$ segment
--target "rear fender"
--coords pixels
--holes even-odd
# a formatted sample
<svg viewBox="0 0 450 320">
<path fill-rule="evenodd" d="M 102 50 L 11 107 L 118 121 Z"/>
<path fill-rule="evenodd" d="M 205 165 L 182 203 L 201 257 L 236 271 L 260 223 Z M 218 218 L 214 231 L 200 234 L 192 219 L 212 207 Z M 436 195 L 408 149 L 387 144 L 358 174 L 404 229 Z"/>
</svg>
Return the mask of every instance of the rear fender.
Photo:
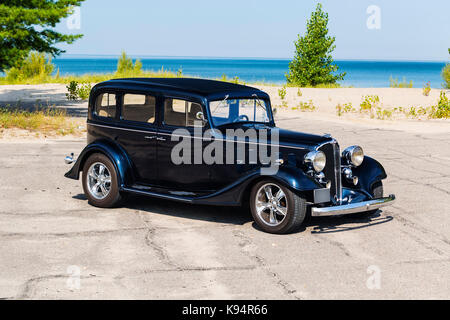
<svg viewBox="0 0 450 320">
<path fill-rule="evenodd" d="M 113 163 L 118 174 L 118 181 L 120 187 L 131 185 L 134 178 L 132 166 L 124 150 L 116 144 L 108 140 L 100 140 L 94 142 L 86 147 L 81 153 L 72 169 L 64 175 L 65 177 L 70 179 L 79 180 L 80 173 L 83 169 L 86 160 L 94 153 L 101 153 L 107 156 Z"/>
</svg>

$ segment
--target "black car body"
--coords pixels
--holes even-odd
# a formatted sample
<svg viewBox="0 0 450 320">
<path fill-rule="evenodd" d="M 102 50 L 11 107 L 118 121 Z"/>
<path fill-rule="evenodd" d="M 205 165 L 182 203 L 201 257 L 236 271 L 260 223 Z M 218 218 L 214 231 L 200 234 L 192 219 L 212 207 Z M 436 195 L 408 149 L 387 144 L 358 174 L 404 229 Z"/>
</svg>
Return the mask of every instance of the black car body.
<svg viewBox="0 0 450 320">
<path fill-rule="evenodd" d="M 301 224 L 309 206 L 313 216 L 338 215 L 360 212 L 370 212 L 393 202 L 394 196 L 383 198 L 382 181 L 387 177 L 384 168 L 375 160 L 362 154 L 362 148 L 352 147 L 342 151 L 336 140 L 329 136 L 322 136 L 279 129 L 275 125 L 269 96 L 260 90 L 242 85 L 202 79 L 119 79 L 100 83 L 93 88 L 90 96 L 87 125 L 88 145 L 81 153 L 72 169 L 65 176 L 77 180 L 83 171 L 83 186 L 91 204 L 101 207 L 116 206 L 123 193 L 131 193 L 191 203 L 227 206 L 240 206 L 249 202 L 256 221 L 266 231 L 276 233 L 290 232 Z M 215 141 L 229 147 L 218 156 L 218 150 L 214 151 L 215 163 L 196 161 L 195 157 L 204 152 Z M 263 146 L 277 152 L 269 164 L 258 159 L 251 161 L 251 154 Z M 182 139 L 190 143 L 191 151 L 184 149 L 181 154 L 184 159 L 192 158 L 190 162 L 180 163 L 172 161 L 174 150 Z M 227 133 L 232 130 L 246 133 L 249 129 L 257 134 L 240 137 L 231 136 Z M 262 168 L 277 167 L 273 174 L 267 175 L 262 173 Z M 240 147 L 245 149 L 245 158 L 237 159 Z M 268 138 L 262 142 L 259 134 L 263 130 Z M 232 164 L 224 158 L 234 152 Z M 66 163 L 75 162 L 69 156 Z M 273 141 L 276 132 L 277 141 Z"/>
</svg>

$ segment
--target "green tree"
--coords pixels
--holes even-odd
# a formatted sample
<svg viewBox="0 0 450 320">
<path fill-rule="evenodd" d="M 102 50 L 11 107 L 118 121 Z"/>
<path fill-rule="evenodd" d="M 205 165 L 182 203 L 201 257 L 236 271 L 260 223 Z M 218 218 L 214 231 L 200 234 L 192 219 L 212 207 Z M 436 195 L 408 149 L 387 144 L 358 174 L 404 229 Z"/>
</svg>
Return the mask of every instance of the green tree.
<svg viewBox="0 0 450 320">
<path fill-rule="evenodd" d="M 450 63 L 447 63 L 445 67 L 443 68 L 442 72 L 442 76 L 445 82 L 444 84 L 443 84 L 445 88 L 450 89 Z M 450 47 L 448 50 L 450 55 Z"/>
<path fill-rule="evenodd" d="M 119 57 L 116 74 L 119 75 L 138 75 L 142 73 L 142 68 L 143 66 L 141 61 L 140 60 L 136 60 L 134 64 L 132 58 L 128 57 L 125 51 L 123 51 L 120 57 Z"/>
<path fill-rule="evenodd" d="M 331 54 L 335 48 L 335 37 L 328 36 L 328 14 L 322 10 L 322 5 L 319 3 L 307 23 L 307 28 L 306 33 L 303 37 L 299 34 L 298 39 L 295 43 L 296 50 L 295 55 L 289 66 L 289 72 L 286 76 L 288 83 L 300 86 L 315 86 L 325 84 L 334 84 L 338 81 L 344 79 L 346 73 L 335 74 L 338 70 L 338 66 L 333 63 L 333 59 Z"/>
<path fill-rule="evenodd" d="M 80 6 L 84 0 L 2 0 L 0 4 L 0 71 L 4 71 L 13 67 L 19 67 L 29 55 L 31 51 L 46 53 L 55 56 L 65 51 L 63 51 L 54 46 L 59 43 L 66 43 L 71 44 L 83 35 L 67 35 L 55 31 L 54 28 L 62 19 L 67 17 L 72 14 L 73 6 Z"/>
</svg>

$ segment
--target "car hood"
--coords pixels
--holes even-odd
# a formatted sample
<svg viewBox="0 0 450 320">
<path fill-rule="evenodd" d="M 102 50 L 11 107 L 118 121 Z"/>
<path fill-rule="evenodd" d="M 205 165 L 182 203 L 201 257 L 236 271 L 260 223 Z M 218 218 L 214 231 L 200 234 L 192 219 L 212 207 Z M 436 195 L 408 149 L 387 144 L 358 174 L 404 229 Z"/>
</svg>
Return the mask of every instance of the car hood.
<svg viewBox="0 0 450 320">
<path fill-rule="evenodd" d="M 324 136 L 305 133 L 288 130 L 282 129 L 278 129 L 279 135 L 279 142 L 280 146 L 291 147 L 297 147 L 312 150 L 325 143 L 333 141 L 333 140 L 329 135 Z"/>
<path fill-rule="evenodd" d="M 300 132 L 278 128 L 271 127 L 263 125 L 241 125 L 239 128 L 244 130 L 252 128 L 258 131 L 267 130 L 267 137 L 269 142 L 275 138 L 278 132 L 278 143 L 282 149 L 284 147 L 288 148 L 301 149 L 305 149 L 310 151 L 314 150 L 319 146 L 325 143 L 333 141 L 333 138 L 328 135 L 317 135 Z M 259 142 L 261 142 L 262 135 L 260 134 Z M 272 142 L 276 143 L 275 141 Z"/>
</svg>

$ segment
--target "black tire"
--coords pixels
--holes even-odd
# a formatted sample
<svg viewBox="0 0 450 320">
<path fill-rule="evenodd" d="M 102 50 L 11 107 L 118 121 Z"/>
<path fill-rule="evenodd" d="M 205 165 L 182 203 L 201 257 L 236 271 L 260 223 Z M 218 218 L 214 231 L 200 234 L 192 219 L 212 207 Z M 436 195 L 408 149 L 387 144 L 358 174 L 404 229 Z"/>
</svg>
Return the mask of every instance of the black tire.
<svg viewBox="0 0 450 320">
<path fill-rule="evenodd" d="M 263 231 L 274 234 L 285 234 L 297 231 L 301 226 L 305 218 L 307 209 L 306 199 L 294 193 L 276 181 L 270 180 L 262 180 L 253 186 L 250 196 L 249 203 L 250 201 L 250 207 L 254 220 Z M 282 190 L 287 201 L 287 214 L 280 224 L 276 226 L 270 226 L 258 215 L 256 207 L 257 194 L 261 188 L 268 184 L 273 185 Z"/>
<path fill-rule="evenodd" d="M 374 199 L 382 198 L 384 196 L 384 192 L 382 180 L 378 182 L 374 183 L 372 187 L 371 194 L 373 195 Z M 353 216 L 358 217 L 365 217 L 373 215 L 377 212 L 378 212 L 378 208 L 377 210 L 373 210 L 359 213 L 354 214 Z"/>
<path fill-rule="evenodd" d="M 111 208 L 116 207 L 121 203 L 122 197 L 119 191 L 118 179 L 117 174 L 115 167 L 109 158 L 103 154 L 99 153 L 95 153 L 90 156 L 86 161 L 83 168 L 82 180 L 83 188 L 85 194 L 90 204 L 96 207 L 103 208 Z M 111 180 L 110 185 L 110 189 L 108 194 L 105 198 L 101 199 L 97 199 L 89 189 L 88 184 L 88 172 L 92 165 L 97 163 L 103 164 L 109 171 Z"/>
</svg>

